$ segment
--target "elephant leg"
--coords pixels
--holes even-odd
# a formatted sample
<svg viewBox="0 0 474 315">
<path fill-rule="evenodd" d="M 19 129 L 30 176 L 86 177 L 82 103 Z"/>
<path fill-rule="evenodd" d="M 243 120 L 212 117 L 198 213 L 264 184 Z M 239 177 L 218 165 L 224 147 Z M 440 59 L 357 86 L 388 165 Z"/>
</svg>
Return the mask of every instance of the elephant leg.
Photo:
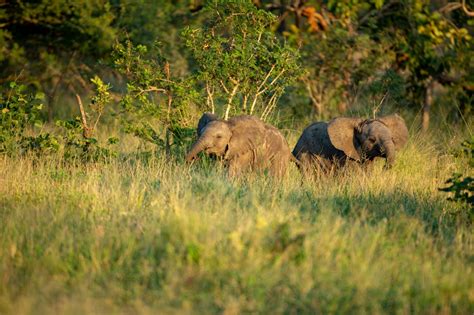
<svg viewBox="0 0 474 315">
<path fill-rule="evenodd" d="M 311 180 L 312 179 L 318 179 L 322 174 L 326 174 L 334 167 L 332 162 L 320 156 L 315 155 L 308 153 L 302 153 L 299 157 L 300 165 L 301 163 L 300 170 L 302 173 L 304 178 Z"/>
<path fill-rule="evenodd" d="M 241 175 L 244 172 L 250 169 L 251 168 L 252 156 L 251 152 L 249 152 L 242 154 L 234 157 L 234 158 L 229 161 L 229 165 L 228 173 L 229 171 L 229 176 L 233 177 Z"/>
<path fill-rule="evenodd" d="M 367 160 L 361 165 L 363 170 L 366 172 L 369 172 L 373 170 L 374 166 L 374 159 L 376 158 L 371 158 Z"/>
<path fill-rule="evenodd" d="M 310 174 L 311 170 L 311 166 L 312 162 L 310 155 L 307 153 L 300 153 L 297 158 L 299 162 L 299 164 L 297 164 L 297 166 L 304 177 L 306 177 Z"/>
<path fill-rule="evenodd" d="M 276 177 L 281 178 L 284 176 L 288 167 L 288 159 L 278 158 L 277 158 L 272 161 L 272 163 L 269 168 L 271 174 Z"/>
</svg>

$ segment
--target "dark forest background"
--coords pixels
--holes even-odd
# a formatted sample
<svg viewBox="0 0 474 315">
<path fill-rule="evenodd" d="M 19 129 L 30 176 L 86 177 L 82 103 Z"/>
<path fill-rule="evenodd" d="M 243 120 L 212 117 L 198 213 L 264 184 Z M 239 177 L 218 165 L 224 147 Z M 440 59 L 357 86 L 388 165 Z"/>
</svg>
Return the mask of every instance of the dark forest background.
<svg viewBox="0 0 474 315">
<path fill-rule="evenodd" d="M 427 130 L 434 124 L 434 128 L 466 126 L 472 113 L 474 82 L 472 43 L 474 6 L 469 1 L 383 0 L 357 1 L 316 0 L 232 1 L 183 0 L 179 1 L 59 0 L 26 1 L 12 0 L 0 4 L 0 78 L 5 98 L 11 102 L 11 95 L 29 95 L 39 104 L 28 111 L 36 110 L 33 120 L 38 124 L 51 123 L 83 133 L 86 138 L 92 138 L 98 128 L 117 121 L 122 130 L 158 144 L 168 146 L 180 140 L 202 112 L 213 111 L 224 117 L 245 113 L 257 115 L 285 129 L 317 119 L 327 119 L 341 115 L 372 116 L 395 112 L 400 113 L 411 122 L 412 128 Z M 4 116 L 4 121 L 17 119 Z"/>
</svg>

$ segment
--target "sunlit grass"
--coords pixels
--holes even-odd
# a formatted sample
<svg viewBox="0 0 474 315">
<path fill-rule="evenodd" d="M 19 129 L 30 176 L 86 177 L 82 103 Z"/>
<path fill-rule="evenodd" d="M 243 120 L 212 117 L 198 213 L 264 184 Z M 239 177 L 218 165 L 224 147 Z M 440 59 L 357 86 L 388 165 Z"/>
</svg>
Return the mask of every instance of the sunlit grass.
<svg viewBox="0 0 474 315">
<path fill-rule="evenodd" d="M 383 171 L 383 161 L 379 161 L 366 172 L 354 167 L 331 177 L 303 180 L 294 166 L 282 181 L 263 175 L 230 180 L 222 167 L 206 160 L 186 166 L 179 157 L 168 159 L 161 155 L 147 159 L 130 156 L 112 160 L 108 163 L 74 165 L 63 163 L 60 158 L 42 159 L 1 157 L 0 165 L 0 313 L 208 313 L 235 314 L 245 312 L 270 313 L 445 313 L 472 314 L 474 310 L 473 232 L 462 216 L 448 214 L 454 207 L 438 189 L 454 170 L 463 170 L 463 161 L 446 154 L 446 150 L 427 137 L 415 136 L 400 154 L 393 169 Z"/>
</svg>

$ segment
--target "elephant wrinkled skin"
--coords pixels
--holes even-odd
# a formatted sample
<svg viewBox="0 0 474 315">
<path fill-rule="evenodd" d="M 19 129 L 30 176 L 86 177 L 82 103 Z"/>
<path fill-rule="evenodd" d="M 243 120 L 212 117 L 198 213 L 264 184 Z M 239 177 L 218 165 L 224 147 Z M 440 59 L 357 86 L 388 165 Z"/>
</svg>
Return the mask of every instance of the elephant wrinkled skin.
<svg viewBox="0 0 474 315">
<path fill-rule="evenodd" d="M 213 114 L 205 113 L 199 121 L 197 130 L 198 138 L 191 148 L 186 156 L 186 161 L 190 162 L 195 159 L 200 152 L 222 157 L 228 166 L 229 174 L 233 176 L 248 170 L 259 170 L 268 169 L 273 175 L 281 176 L 285 173 L 291 158 L 291 152 L 285 139 L 278 129 L 272 126 L 267 124 L 255 117 L 245 115 L 234 117 L 228 120 L 222 120 Z"/>
<path fill-rule="evenodd" d="M 396 151 L 400 150 L 405 144 L 408 138 L 408 130 L 404 121 L 400 116 L 395 114 L 375 119 L 368 119 L 340 117 L 327 122 L 316 122 L 310 125 L 304 130 L 297 143 L 292 153 L 299 162 L 303 172 L 307 172 L 311 168 L 315 168 L 327 171 L 344 165 L 351 160 L 361 163 L 372 161 L 377 157 L 382 157 L 386 159 L 386 167 L 391 167 L 395 161 Z"/>
</svg>

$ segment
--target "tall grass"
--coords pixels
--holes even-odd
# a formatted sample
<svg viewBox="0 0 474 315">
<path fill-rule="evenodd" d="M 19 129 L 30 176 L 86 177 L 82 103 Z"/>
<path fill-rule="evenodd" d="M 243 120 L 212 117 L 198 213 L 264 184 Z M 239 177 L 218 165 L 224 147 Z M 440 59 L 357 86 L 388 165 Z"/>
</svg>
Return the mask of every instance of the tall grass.
<svg viewBox="0 0 474 315">
<path fill-rule="evenodd" d="M 328 314 L 387 313 L 470 314 L 474 313 L 473 231 L 462 215 L 450 215 L 458 207 L 447 202 L 444 195 L 437 190 L 453 170 L 462 170 L 463 164 L 432 143 L 429 138 L 414 138 L 400 155 L 393 169 L 385 171 L 381 160 L 370 170 L 349 169 L 335 176 L 303 181 L 295 167 L 281 182 L 263 175 L 231 180 L 222 168 L 207 160 L 186 166 L 178 159 L 128 157 L 95 164 L 67 164 L 59 158 L 41 159 L 26 157 L 16 159 L 0 158 L 0 313 L 22 314 L 35 313 L 226 313 L 317 313 Z"/>
</svg>

